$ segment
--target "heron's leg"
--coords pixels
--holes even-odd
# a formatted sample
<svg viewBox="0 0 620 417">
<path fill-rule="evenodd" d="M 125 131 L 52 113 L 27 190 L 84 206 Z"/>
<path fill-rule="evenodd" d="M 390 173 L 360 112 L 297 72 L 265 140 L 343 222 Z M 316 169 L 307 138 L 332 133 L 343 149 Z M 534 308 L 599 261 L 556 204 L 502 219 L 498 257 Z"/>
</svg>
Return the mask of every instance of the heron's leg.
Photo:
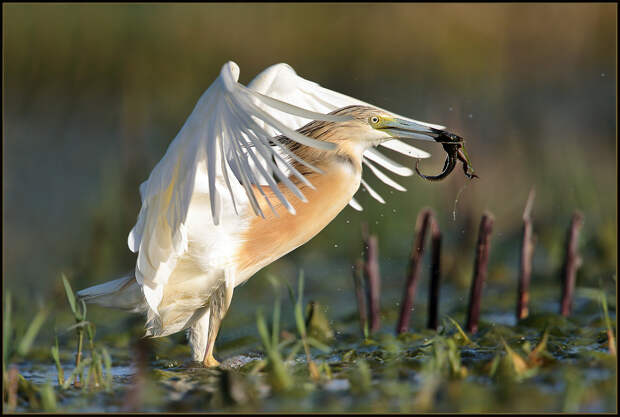
<svg viewBox="0 0 620 417">
<path fill-rule="evenodd" d="M 207 344 L 203 364 L 206 367 L 215 367 L 219 366 L 219 362 L 214 358 L 213 353 L 216 338 L 222 321 L 226 314 L 231 302 L 234 286 L 234 280 L 231 275 L 227 271 L 225 282 L 213 297 L 211 307 L 211 319 L 209 323 L 209 330 Z"/>
<path fill-rule="evenodd" d="M 221 363 L 214 358 L 213 353 L 214 346 L 217 335 L 218 334 L 221 321 L 221 319 L 216 320 L 212 320 L 213 325 L 210 328 L 209 333 L 205 355 L 203 361 L 203 365 L 206 367 L 217 367 Z"/>
</svg>

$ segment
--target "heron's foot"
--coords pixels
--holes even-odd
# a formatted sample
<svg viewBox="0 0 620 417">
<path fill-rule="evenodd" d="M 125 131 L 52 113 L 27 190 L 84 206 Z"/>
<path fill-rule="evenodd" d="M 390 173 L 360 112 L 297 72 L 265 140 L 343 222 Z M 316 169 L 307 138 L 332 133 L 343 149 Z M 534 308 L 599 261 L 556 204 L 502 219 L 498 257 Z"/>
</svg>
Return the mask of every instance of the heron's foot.
<svg viewBox="0 0 620 417">
<path fill-rule="evenodd" d="M 214 355 L 207 355 L 203 361 L 203 366 L 210 368 L 218 367 L 220 364 L 220 362 L 216 360 L 213 356 Z"/>
</svg>

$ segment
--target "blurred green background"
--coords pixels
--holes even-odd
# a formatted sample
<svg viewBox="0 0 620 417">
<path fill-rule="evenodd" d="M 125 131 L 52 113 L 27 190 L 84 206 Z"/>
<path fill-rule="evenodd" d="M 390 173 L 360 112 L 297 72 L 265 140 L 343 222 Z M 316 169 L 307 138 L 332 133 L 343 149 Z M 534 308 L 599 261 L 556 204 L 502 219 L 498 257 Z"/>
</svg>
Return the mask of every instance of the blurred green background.
<svg viewBox="0 0 620 417">
<path fill-rule="evenodd" d="M 558 281 L 566 229 L 575 208 L 586 214 L 580 245 L 584 263 L 578 274 L 577 286 L 615 285 L 617 240 L 616 91 L 617 5 L 611 4 L 360 4 L 90 4 L 3 4 L 4 121 L 3 142 L 3 285 L 17 296 L 16 310 L 32 314 L 32 306 L 55 303 L 65 306 L 59 275 L 66 272 L 76 290 L 132 271 L 136 259 L 125 242 L 139 211 L 138 185 L 147 178 L 199 98 L 229 59 L 241 67 L 240 83 L 246 84 L 267 65 L 288 62 L 301 76 L 335 90 L 416 119 L 444 125 L 464 137 L 479 180 L 468 183 L 459 167 L 446 181 L 432 184 L 416 177 L 399 179 L 409 192 L 392 192 L 369 174 L 371 185 L 388 200 L 383 206 L 361 191 L 356 196 L 365 209 L 361 214 L 348 207 L 316 238 L 266 269 L 237 290 L 228 320 L 254 322 L 253 313 L 257 305 L 269 305 L 273 292 L 264 276 L 269 270 L 290 283 L 302 267 L 307 277 L 306 296 L 347 314 L 356 310 L 350 267 L 362 251 L 360 224 L 365 221 L 379 237 L 384 290 L 381 301 L 387 309 L 399 302 L 417 213 L 424 206 L 435 209 L 445 238 L 443 279 L 457 296 L 444 298 L 443 303 L 465 304 L 472 272 L 474 245 L 480 216 L 485 209 L 495 214 L 488 287 L 492 297 L 494 288 L 515 291 L 521 217 L 529 189 L 535 187 L 534 225 L 537 238 L 533 284 Z M 436 173 L 443 166 L 443 152 L 438 145 L 419 143 L 435 156 L 422 164 L 424 173 Z M 517 299 L 510 291 L 507 303 Z"/>
</svg>

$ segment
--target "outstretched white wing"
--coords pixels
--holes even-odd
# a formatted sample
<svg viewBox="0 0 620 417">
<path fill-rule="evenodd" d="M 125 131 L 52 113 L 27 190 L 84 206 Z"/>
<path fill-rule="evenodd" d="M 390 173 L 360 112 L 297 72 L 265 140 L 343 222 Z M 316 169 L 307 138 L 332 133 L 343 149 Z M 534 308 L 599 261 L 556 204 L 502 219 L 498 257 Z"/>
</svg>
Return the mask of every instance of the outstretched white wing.
<svg viewBox="0 0 620 417">
<path fill-rule="evenodd" d="M 138 254 L 135 274 L 150 307 L 155 313 L 162 298 L 163 287 L 174 268 L 180 255 L 186 251 L 188 243 L 185 224 L 198 170 L 206 170 L 211 211 L 214 224 L 218 225 L 222 203 L 220 192 L 228 192 L 233 203 L 241 197 L 246 198 L 256 214 L 263 215 L 251 185 L 267 183 L 286 208 L 294 214 L 294 208 L 281 192 L 273 178 L 273 174 L 298 197 L 304 201 L 304 196 L 288 177 L 289 172 L 308 183 L 281 154 L 289 152 L 272 138 L 274 130 L 303 145 L 332 150 L 336 145 L 307 137 L 295 131 L 295 126 L 288 125 L 288 120 L 274 117 L 276 111 L 290 117 L 302 117 L 310 119 L 336 122 L 350 120 L 349 116 L 333 116 L 306 110 L 263 95 L 238 83 L 239 69 L 235 63 L 229 62 L 223 66 L 219 76 L 201 97 L 186 122 L 148 178 L 140 187 L 142 205 L 137 222 L 128 237 L 129 248 Z"/>
<path fill-rule="evenodd" d="M 323 87 L 316 83 L 298 76 L 290 66 L 284 63 L 280 63 L 269 67 L 254 78 L 248 87 L 260 93 L 306 109 L 321 113 L 327 113 L 340 108 L 352 105 L 361 105 L 378 107 Z M 382 154 L 375 147 L 366 151 L 363 156 L 363 162 L 378 179 L 401 192 L 407 190 L 393 180 L 369 161 L 371 161 L 398 175 L 409 176 L 413 174 L 412 170 L 399 164 Z M 273 108 L 267 108 L 261 103 L 257 104 L 288 126 L 297 129 L 308 123 L 312 119 Z M 413 158 L 428 158 L 430 154 L 396 139 L 392 139 L 379 145 Z M 392 113 L 396 117 L 428 127 L 442 130 L 446 127 L 415 120 Z M 362 186 L 368 191 L 370 195 L 381 203 L 385 203 L 382 197 L 368 185 L 366 181 L 362 181 Z M 362 210 L 361 205 L 353 198 L 349 204 L 356 210 Z M 274 135 L 279 133 L 265 124 L 264 129 Z M 432 137 L 420 134 L 420 139 L 428 139 L 432 141 Z"/>
</svg>

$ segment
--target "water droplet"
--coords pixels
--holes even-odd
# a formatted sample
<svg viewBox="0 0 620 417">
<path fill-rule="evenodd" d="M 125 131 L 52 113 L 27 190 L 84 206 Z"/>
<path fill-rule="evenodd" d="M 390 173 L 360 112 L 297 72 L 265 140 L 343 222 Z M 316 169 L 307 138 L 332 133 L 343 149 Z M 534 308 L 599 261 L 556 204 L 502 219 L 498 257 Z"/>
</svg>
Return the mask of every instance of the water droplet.
<svg viewBox="0 0 620 417">
<path fill-rule="evenodd" d="M 338 244 L 334 244 L 334 247 L 337 248 L 338 246 Z"/>
<path fill-rule="evenodd" d="M 350 223 L 350 220 L 347 219 L 346 222 L 347 224 Z"/>
<path fill-rule="evenodd" d="M 396 209 L 393 209 L 392 212 L 395 213 L 396 213 Z"/>
</svg>

